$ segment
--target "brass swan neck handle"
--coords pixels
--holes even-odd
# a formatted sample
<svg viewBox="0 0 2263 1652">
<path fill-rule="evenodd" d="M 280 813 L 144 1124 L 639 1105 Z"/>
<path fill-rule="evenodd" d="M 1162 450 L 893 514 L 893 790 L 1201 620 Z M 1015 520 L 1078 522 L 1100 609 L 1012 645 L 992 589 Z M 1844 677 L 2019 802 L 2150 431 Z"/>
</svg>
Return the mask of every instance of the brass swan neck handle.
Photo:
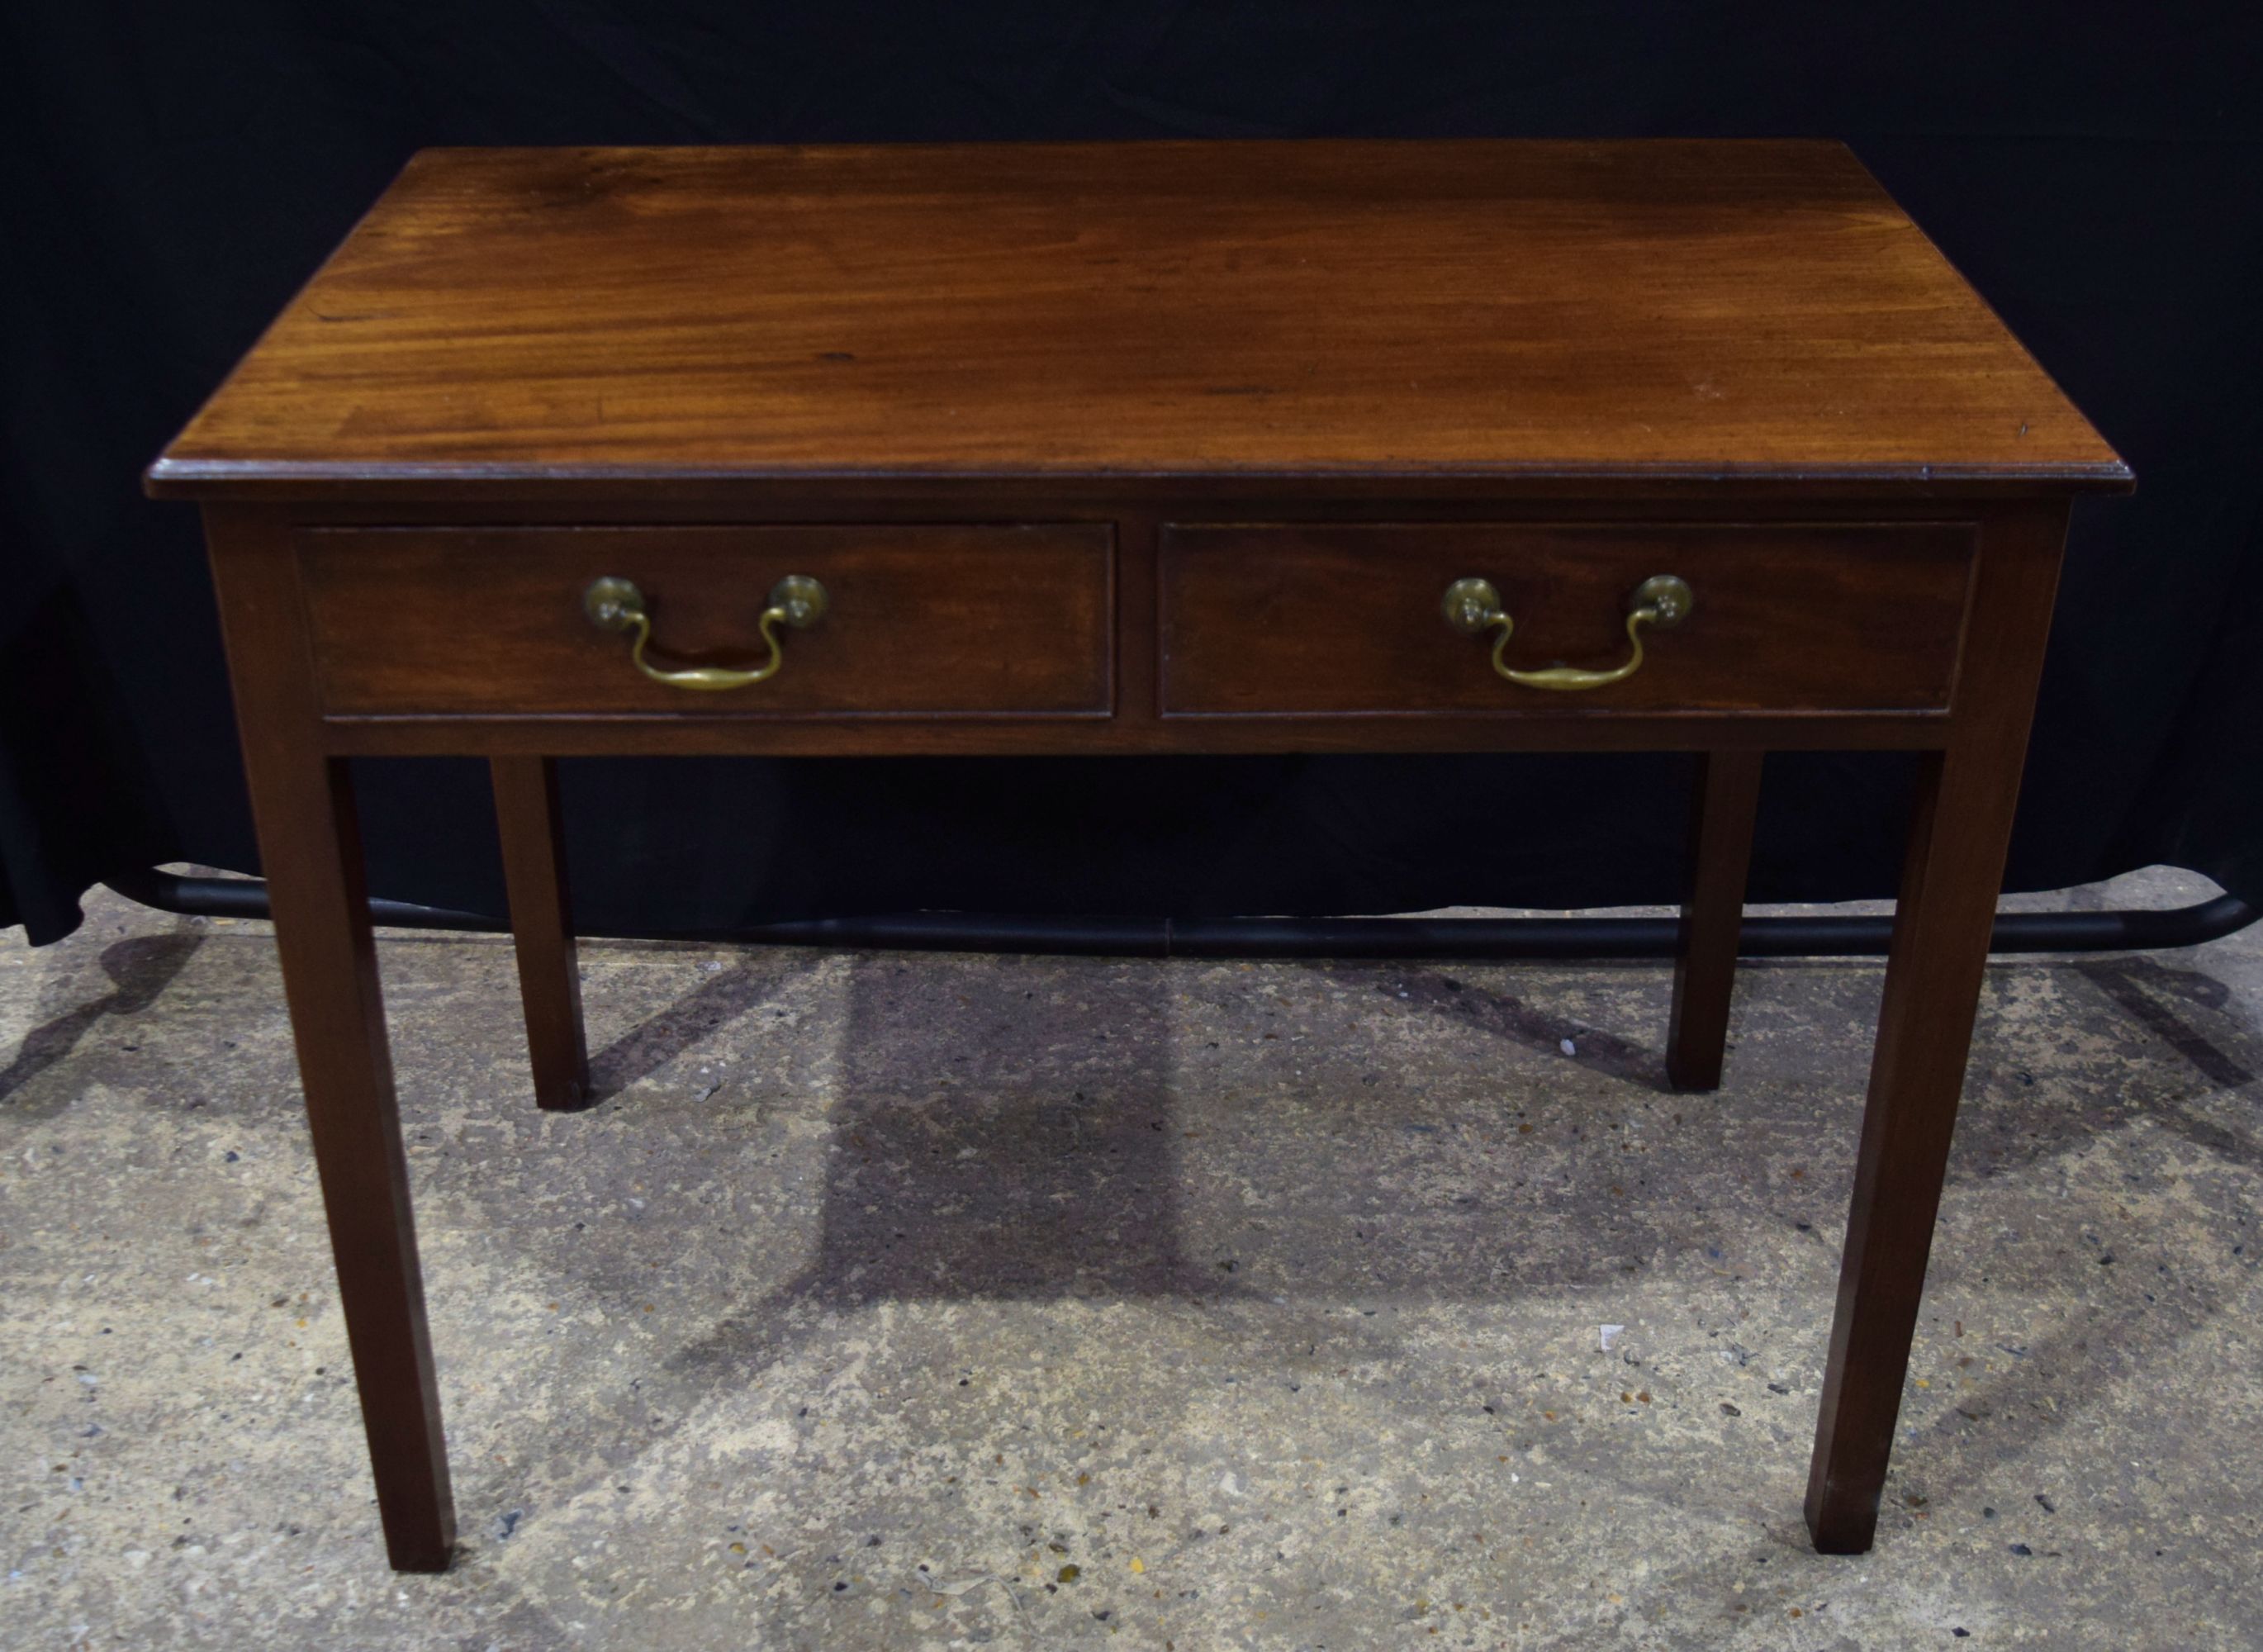
<svg viewBox="0 0 2263 1652">
<path fill-rule="evenodd" d="M 776 583 L 758 622 L 759 633 L 768 649 L 768 658 L 757 666 L 737 668 L 719 666 L 666 667 L 647 659 L 653 624 L 643 593 L 633 582 L 611 575 L 595 579 L 583 592 L 582 607 L 587 619 L 600 629 L 633 634 L 631 661 L 644 676 L 664 685 L 692 691 L 725 691 L 758 684 L 777 674 L 784 663 L 784 647 L 776 627 L 782 624 L 796 629 L 807 629 L 824 617 L 830 604 L 827 591 L 816 579 L 804 575 L 788 575 Z"/>
<path fill-rule="evenodd" d="M 1662 575 L 1645 579 L 1627 599 L 1625 629 L 1631 648 L 1628 658 L 1616 667 L 1597 670 L 1560 666 L 1538 670 L 1515 670 L 1504 663 L 1502 656 L 1515 626 L 1491 582 L 1475 576 L 1458 579 L 1447 588 L 1441 605 L 1445 619 L 1455 629 L 1475 636 L 1496 627 L 1500 632 L 1491 651 L 1491 664 L 1500 677 L 1526 686 L 1566 692 L 1594 690 L 1626 679 L 1640 669 L 1645 660 L 1643 628 L 1672 629 L 1687 619 L 1695 603 L 1690 585 L 1676 576 Z"/>
</svg>

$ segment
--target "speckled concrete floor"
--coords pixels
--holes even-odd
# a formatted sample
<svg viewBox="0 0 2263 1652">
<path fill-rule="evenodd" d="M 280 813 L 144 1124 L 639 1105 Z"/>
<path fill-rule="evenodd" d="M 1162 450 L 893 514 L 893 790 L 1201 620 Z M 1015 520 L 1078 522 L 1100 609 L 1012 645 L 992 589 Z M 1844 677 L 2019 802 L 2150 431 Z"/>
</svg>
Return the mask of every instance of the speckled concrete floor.
<svg viewBox="0 0 2263 1652">
<path fill-rule="evenodd" d="M 508 946 L 491 938 L 394 937 L 382 946 L 466 1547 L 449 1576 L 399 1579 L 385 1569 L 271 946 L 262 926 L 175 920 L 102 898 L 70 941 L 38 953 L 0 940 L 0 1645 L 400 1648 L 1397 1648 L 2247 1647 L 2263 1643 L 2255 1486 L 2263 1480 L 2257 1210 L 2263 1186 L 2263 934 L 2183 954 L 2001 962 L 1992 970 L 1879 1547 L 1859 1560 L 1810 1554 L 1798 1515 L 1879 969 L 1862 961 L 1748 966 L 1723 1092 L 1682 1098 L 1663 1086 L 1667 975 L 1657 967 L 1240 966 L 592 946 L 585 957 L 601 1107 L 545 1118 L 524 1094 Z M 2105 899 L 2196 899 L 2197 880 L 2155 873 Z"/>
</svg>

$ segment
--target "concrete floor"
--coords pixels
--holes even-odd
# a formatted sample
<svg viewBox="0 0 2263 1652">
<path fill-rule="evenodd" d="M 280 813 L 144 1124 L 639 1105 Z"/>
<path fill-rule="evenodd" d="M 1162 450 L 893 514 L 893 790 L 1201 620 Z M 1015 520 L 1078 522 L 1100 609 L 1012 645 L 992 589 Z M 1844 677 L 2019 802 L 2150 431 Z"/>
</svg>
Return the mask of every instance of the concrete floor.
<svg viewBox="0 0 2263 1652">
<path fill-rule="evenodd" d="M 1834 960 L 1748 966 L 1724 1091 L 1678 1097 L 1662 1081 L 1662 967 L 1157 963 L 594 946 L 584 955 L 601 1106 L 546 1118 L 526 1098 L 508 946 L 488 938 L 393 937 L 382 947 L 465 1545 L 449 1576 L 401 1579 L 386 1570 L 271 944 L 263 926 L 172 919 L 102 897 L 77 936 L 39 953 L 0 938 L 0 1646 L 422 1648 L 2209 1648 L 2263 1645 L 2257 1209 L 2263 1192 L 2263 931 L 2183 954 L 2001 961 L 1992 970 L 1878 1547 L 1857 1560 L 1809 1553 L 1798 1516 L 1880 969 Z M 2077 902 L 2199 899 L 2199 880 L 2152 873 Z"/>
</svg>

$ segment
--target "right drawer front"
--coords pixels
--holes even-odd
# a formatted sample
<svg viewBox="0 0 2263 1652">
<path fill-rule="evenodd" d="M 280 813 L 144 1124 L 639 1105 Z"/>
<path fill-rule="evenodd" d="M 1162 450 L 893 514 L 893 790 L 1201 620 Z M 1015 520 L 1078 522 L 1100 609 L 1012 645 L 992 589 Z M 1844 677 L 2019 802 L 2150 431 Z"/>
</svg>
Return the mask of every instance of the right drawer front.
<svg viewBox="0 0 2263 1652">
<path fill-rule="evenodd" d="M 1165 716 L 1938 711 L 1950 701 L 1974 554 L 1973 530 L 1963 524 L 1755 525 L 1406 524 L 1344 526 L 1272 524 L 1167 527 L 1160 553 L 1161 706 Z M 1630 595 L 1652 575 L 1682 578 L 1695 595 L 1690 615 L 1675 629 L 1648 631 L 1642 669 L 1608 687 L 1568 692 L 1532 688 L 1494 674 L 1488 640 L 1451 629 L 1440 610 L 1444 591 L 1461 578 L 1486 579 L 1515 623 L 1502 663 L 1515 669 L 1606 667 L 1626 657 L 1625 612 Z"/>
</svg>

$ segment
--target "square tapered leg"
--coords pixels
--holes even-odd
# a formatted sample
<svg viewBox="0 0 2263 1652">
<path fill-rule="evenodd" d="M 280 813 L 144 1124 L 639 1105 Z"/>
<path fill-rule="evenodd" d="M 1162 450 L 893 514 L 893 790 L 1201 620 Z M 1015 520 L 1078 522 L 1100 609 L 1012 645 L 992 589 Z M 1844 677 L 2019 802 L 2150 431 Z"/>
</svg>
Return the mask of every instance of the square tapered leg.
<svg viewBox="0 0 2263 1652">
<path fill-rule="evenodd" d="M 547 757 L 507 757 L 492 759 L 491 769 L 535 1093 L 539 1105 L 546 1110 L 574 1110 L 587 1104 L 589 1083 L 576 950 L 572 929 L 555 764 Z"/>
<path fill-rule="evenodd" d="M 1702 755 L 1693 803 L 1688 885 L 1674 973 L 1667 1059 L 1668 1076 L 1677 1090 L 1710 1091 L 1720 1084 L 1764 753 L 1731 750 Z"/>
</svg>

